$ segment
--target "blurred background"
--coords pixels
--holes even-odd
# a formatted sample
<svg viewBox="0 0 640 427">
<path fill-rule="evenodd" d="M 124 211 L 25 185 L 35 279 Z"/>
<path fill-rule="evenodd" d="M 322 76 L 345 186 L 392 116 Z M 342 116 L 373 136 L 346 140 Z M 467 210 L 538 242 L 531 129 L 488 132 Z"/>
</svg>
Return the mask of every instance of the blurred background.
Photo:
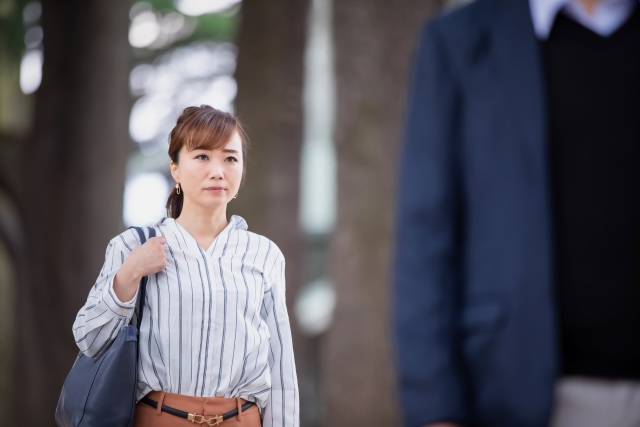
<svg viewBox="0 0 640 427">
<path fill-rule="evenodd" d="M 430 16 L 461 1 L 429 0 L 262 0 L 151 0 L 136 2 L 105 0 L 0 0 L 0 425 L 54 426 L 54 410 L 62 385 L 77 352 L 70 327 L 100 269 L 108 240 L 129 225 L 150 225 L 165 215 L 164 206 L 171 185 L 167 136 L 182 108 L 203 103 L 237 114 L 246 126 L 251 143 L 246 186 L 229 206 L 229 214 L 243 215 L 252 231 L 266 235 L 280 246 L 287 260 L 287 299 L 293 329 L 304 427 L 340 425 L 399 425 L 389 332 L 390 245 L 392 238 L 397 159 L 411 56 L 420 26 Z"/>
</svg>

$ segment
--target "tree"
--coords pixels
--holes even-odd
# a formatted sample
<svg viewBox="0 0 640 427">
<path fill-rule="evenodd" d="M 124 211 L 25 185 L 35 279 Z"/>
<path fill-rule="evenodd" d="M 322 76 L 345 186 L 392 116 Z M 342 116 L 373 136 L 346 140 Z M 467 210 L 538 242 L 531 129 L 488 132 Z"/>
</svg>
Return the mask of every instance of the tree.
<svg viewBox="0 0 640 427">
<path fill-rule="evenodd" d="M 299 381 L 304 383 L 303 372 L 307 357 L 307 342 L 298 329 L 292 313 L 292 304 L 300 287 L 302 255 L 302 237 L 298 221 L 300 161 L 303 132 L 303 109 L 302 100 L 303 78 L 303 65 L 309 0 L 271 0 L 267 2 L 258 0 L 243 0 L 238 38 L 238 54 L 236 76 L 238 91 L 235 106 L 236 113 L 245 125 L 251 143 L 246 184 L 240 191 L 238 198 L 228 205 L 230 212 L 239 214 L 246 219 L 250 230 L 266 236 L 275 242 L 282 251 L 286 260 L 287 302 L 290 315 Z M 301 395 L 301 412 L 305 411 L 306 404 L 304 391 Z"/>
<path fill-rule="evenodd" d="M 129 2 L 67 0 L 63 1 L 43 0 L 44 60 L 42 83 L 37 93 L 32 133 L 20 148 L 19 204 L 24 227 L 26 255 L 16 291 L 17 296 L 15 346 L 17 371 L 15 375 L 16 422 L 26 425 L 54 425 L 54 410 L 65 377 L 72 365 L 78 350 L 73 341 L 70 328 L 103 262 L 103 254 L 108 241 L 122 229 L 122 199 L 126 161 L 129 150 L 128 117 L 130 102 L 128 87 L 130 48 L 127 40 Z"/>
<path fill-rule="evenodd" d="M 251 142 L 246 186 L 240 190 L 238 198 L 229 205 L 230 211 L 246 218 L 250 230 L 266 236 L 274 241 L 282 251 L 286 259 L 287 297 L 290 312 L 299 285 L 301 236 L 298 224 L 299 163 L 302 140 L 302 113 L 303 58 L 305 43 L 308 2 L 293 0 L 272 0 L 268 2 L 257 0 L 244 0 L 242 4 L 240 28 L 238 39 L 238 53 L 236 77 L 239 89 L 235 104 L 237 114 L 245 126 Z M 297 332 L 293 324 L 294 342 L 297 351 L 302 338 Z M 296 352 L 296 360 L 301 361 L 302 353 Z"/>
<path fill-rule="evenodd" d="M 275 0 L 267 2 L 256 0 L 245 0 L 242 5 L 236 77 L 239 89 L 235 104 L 237 114 L 244 123 L 251 142 L 246 186 L 240 190 L 238 199 L 233 201 L 229 208 L 245 217 L 252 230 L 265 235 L 276 242 L 285 255 L 287 262 L 289 285 L 295 288 L 295 274 L 291 274 L 299 244 L 299 235 L 297 222 L 299 162 L 302 139 L 302 85 L 307 5 L 307 1 L 285 0 Z"/>
<path fill-rule="evenodd" d="M 334 2 L 334 29 L 337 95 L 336 145 L 338 164 L 338 212 L 332 247 L 332 266 L 337 295 L 337 302 L 332 328 L 327 333 L 322 357 L 326 400 L 327 426 L 337 419 L 341 425 L 399 425 L 401 421 L 397 408 L 390 336 L 390 262 L 393 231 L 393 207 L 395 203 L 396 167 L 402 131 L 402 121 L 411 55 L 421 23 L 442 6 L 443 1 L 403 0 L 392 4 L 383 0 L 343 0 Z"/>
</svg>

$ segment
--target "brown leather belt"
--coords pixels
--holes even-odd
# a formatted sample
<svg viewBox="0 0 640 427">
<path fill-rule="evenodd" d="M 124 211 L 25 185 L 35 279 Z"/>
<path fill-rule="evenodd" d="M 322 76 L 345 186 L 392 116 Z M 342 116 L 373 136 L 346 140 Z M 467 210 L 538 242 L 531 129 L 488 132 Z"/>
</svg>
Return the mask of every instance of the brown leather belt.
<svg viewBox="0 0 640 427">
<path fill-rule="evenodd" d="M 179 410 L 162 404 L 161 409 L 163 412 L 189 420 L 193 423 L 202 424 L 206 424 L 210 426 L 220 425 L 223 421 L 238 415 L 238 410 L 237 408 L 221 415 L 218 415 L 208 418 L 203 415 L 199 415 Z M 139 401 L 157 409 L 159 403 L 146 396 Z M 256 403 L 252 402 L 247 402 L 241 406 L 241 412 L 244 412 L 250 408 Z"/>
</svg>

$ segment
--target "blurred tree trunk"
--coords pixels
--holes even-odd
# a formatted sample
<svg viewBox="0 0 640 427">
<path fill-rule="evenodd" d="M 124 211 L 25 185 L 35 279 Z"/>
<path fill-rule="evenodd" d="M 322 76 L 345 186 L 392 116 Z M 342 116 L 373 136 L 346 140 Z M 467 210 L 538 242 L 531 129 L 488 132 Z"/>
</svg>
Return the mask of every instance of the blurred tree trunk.
<svg viewBox="0 0 640 427">
<path fill-rule="evenodd" d="M 338 212 L 332 247 L 332 266 L 337 295 L 337 303 L 332 327 L 324 340 L 323 363 L 326 398 L 327 427 L 338 419 L 340 425 L 363 426 L 367 425 L 392 426 L 401 424 L 401 416 L 398 409 L 390 332 L 390 265 L 397 158 L 402 134 L 403 116 L 411 56 L 422 22 L 442 6 L 443 0 L 403 0 L 392 4 L 384 0 L 342 0 L 334 2 L 334 34 L 336 58 L 337 103 L 336 142 L 338 165 Z"/>
<path fill-rule="evenodd" d="M 239 196 L 229 204 L 229 211 L 245 218 L 251 231 L 264 235 L 274 241 L 284 254 L 286 261 L 287 301 L 291 319 L 298 372 L 304 359 L 304 339 L 298 332 L 292 312 L 292 306 L 300 285 L 302 237 L 298 221 L 299 185 L 299 169 L 303 130 L 302 90 L 303 86 L 303 63 L 306 34 L 308 0 L 243 0 L 242 4 L 236 77 L 238 84 L 238 93 L 235 103 L 236 113 L 244 124 L 251 143 L 247 168 L 246 186 L 240 189 Z"/>
<path fill-rule="evenodd" d="M 17 397 L 16 418 L 22 426 L 54 426 L 54 410 L 65 378 L 73 363 L 78 350 L 74 343 L 71 326 L 100 270 L 108 240 L 122 230 L 122 210 L 125 166 L 129 148 L 128 123 L 129 104 L 128 75 L 130 68 L 130 49 L 127 38 L 130 2 L 104 0 L 42 0 L 42 24 L 44 32 L 44 62 L 42 83 L 37 93 L 33 132 L 22 149 L 23 163 L 19 180 L 27 256 L 26 265 L 17 288 L 17 330 L 15 337 L 17 370 L 14 389 Z"/>
<path fill-rule="evenodd" d="M 299 168 L 303 129 L 302 93 L 303 77 L 303 60 L 305 43 L 308 2 L 304 0 L 244 0 L 242 4 L 236 77 L 238 84 L 238 93 L 235 103 L 236 113 L 244 124 L 251 143 L 246 184 L 240 191 L 238 198 L 230 204 L 230 210 L 246 219 L 250 230 L 266 236 L 274 241 L 284 253 L 287 263 L 288 297 L 296 284 L 297 253 L 300 246 L 300 234 L 298 224 Z"/>
</svg>

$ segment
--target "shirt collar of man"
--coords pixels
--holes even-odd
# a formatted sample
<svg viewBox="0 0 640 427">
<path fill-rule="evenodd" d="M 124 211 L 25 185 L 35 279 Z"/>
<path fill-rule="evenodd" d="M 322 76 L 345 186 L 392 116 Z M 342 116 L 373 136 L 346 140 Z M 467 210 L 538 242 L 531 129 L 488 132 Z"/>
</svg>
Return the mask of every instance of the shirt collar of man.
<svg viewBox="0 0 640 427">
<path fill-rule="evenodd" d="M 601 36 L 606 37 L 612 34 L 623 24 L 633 11 L 639 0 L 603 0 L 596 8 L 592 14 L 588 14 L 580 2 L 576 0 L 529 0 L 530 9 L 535 33 L 539 39 L 544 40 L 548 38 L 557 14 L 561 11 L 580 24 Z"/>
</svg>

